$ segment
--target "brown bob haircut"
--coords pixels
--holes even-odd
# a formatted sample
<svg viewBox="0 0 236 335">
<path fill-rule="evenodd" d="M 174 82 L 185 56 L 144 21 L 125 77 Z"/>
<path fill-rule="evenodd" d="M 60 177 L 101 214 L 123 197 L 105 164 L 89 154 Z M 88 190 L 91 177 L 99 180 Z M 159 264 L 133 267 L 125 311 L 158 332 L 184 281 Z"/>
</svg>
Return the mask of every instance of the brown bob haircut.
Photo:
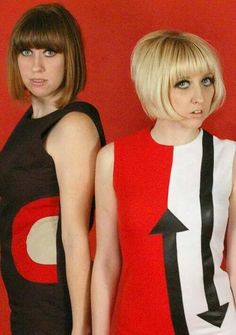
<svg viewBox="0 0 236 335">
<path fill-rule="evenodd" d="M 62 108 L 67 104 L 75 99 L 76 95 L 84 88 L 86 77 L 86 70 L 83 46 L 80 29 L 76 19 L 70 13 L 70 12 L 61 5 L 55 3 L 51 4 L 45 4 L 36 6 L 24 13 L 15 26 L 11 34 L 8 52 L 8 78 L 9 90 L 12 97 L 18 100 L 24 100 L 26 97 L 26 90 L 22 80 L 18 66 L 18 56 L 23 50 L 32 48 L 41 49 L 50 49 L 56 52 L 64 54 L 65 60 L 65 67 L 64 80 L 56 93 L 61 92 L 60 97 L 56 102 L 57 108 Z"/>
</svg>

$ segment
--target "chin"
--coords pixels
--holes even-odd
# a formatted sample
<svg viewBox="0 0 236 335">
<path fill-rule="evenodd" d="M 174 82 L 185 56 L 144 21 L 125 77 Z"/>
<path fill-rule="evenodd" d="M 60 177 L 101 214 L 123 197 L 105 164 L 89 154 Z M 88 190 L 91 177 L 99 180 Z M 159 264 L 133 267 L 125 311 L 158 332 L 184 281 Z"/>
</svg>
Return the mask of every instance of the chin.
<svg viewBox="0 0 236 335">
<path fill-rule="evenodd" d="M 183 121 L 183 123 L 181 123 L 185 126 L 184 127 L 192 129 L 196 129 L 201 128 L 202 125 L 205 119 L 205 118 L 203 119 L 194 119 Z"/>
</svg>

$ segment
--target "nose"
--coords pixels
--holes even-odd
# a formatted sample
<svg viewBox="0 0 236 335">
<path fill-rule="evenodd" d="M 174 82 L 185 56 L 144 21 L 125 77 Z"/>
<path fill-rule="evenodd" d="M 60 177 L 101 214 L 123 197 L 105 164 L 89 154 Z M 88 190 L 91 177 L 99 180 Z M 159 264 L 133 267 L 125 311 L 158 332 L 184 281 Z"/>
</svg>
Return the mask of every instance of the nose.
<svg viewBox="0 0 236 335">
<path fill-rule="evenodd" d="M 195 104 L 199 103 L 199 104 L 203 103 L 203 96 L 202 87 L 200 85 L 196 85 L 198 86 L 194 87 L 192 98 L 192 102 Z"/>
<path fill-rule="evenodd" d="M 40 54 L 40 52 L 35 52 L 33 56 L 32 69 L 33 72 L 42 72 L 44 69 L 43 59 L 43 55 Z"/>
</svg>

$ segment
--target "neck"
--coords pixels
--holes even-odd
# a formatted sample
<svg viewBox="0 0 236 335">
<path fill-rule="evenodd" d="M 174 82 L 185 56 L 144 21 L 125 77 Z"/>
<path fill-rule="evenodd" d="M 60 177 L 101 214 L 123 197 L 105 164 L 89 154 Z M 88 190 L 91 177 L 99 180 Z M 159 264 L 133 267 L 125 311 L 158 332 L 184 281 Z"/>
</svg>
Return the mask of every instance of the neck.
<svg viewBox="0 0 236 335">
<path fill-rule="evenodd" d="M 179 121 L 167 120 L 160 119 L 158 120 L 157 120 L 152 130 L 151 129 L 151 134 L 154 140 L 159 143 L 161 144 L 168 145 L 180 145 L 188 143 L 194 140 L 197 136 L 199 132 L 199 128 L 188 128 L 183 126 Z"/>
<path fill-rule="evenodd" d="M 55 111 L 57 108 L 55 104 L 56 103 L 50 102 L 50 103 L 42 99 L 40 99 L 32 97 L 32 100 L 33 118 L 39 118 L 51 113 Z"/>
</svg>

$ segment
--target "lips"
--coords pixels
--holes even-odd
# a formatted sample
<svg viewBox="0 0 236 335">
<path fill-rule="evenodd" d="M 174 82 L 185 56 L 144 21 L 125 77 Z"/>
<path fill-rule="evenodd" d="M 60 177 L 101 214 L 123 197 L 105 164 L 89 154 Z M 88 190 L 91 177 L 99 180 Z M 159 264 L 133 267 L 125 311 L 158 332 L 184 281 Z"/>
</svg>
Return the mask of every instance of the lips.
<svg viewBox="0 0 236 335">
<path fill-rule="evenodd" d="M 31 84 L 35 86 L 41 86 L 46 85 L 44 84 L 48 81 L 47 80 L 39 78 L 32 78 L 34 79 L 30 79 Z"/>
<path fill-rule="evenodd" d="M 191 113 L 194 114 L 198 115 L 202 114 L 202 110 L 196 110 Z"/>
<path fill-rule="evenodd" d="M 194 111 L 190 113 L 190 118 L 197 119 L 202 119 L 204 115 L 204 112 L 201 110 L 194 110 Z"/>
</svg>

